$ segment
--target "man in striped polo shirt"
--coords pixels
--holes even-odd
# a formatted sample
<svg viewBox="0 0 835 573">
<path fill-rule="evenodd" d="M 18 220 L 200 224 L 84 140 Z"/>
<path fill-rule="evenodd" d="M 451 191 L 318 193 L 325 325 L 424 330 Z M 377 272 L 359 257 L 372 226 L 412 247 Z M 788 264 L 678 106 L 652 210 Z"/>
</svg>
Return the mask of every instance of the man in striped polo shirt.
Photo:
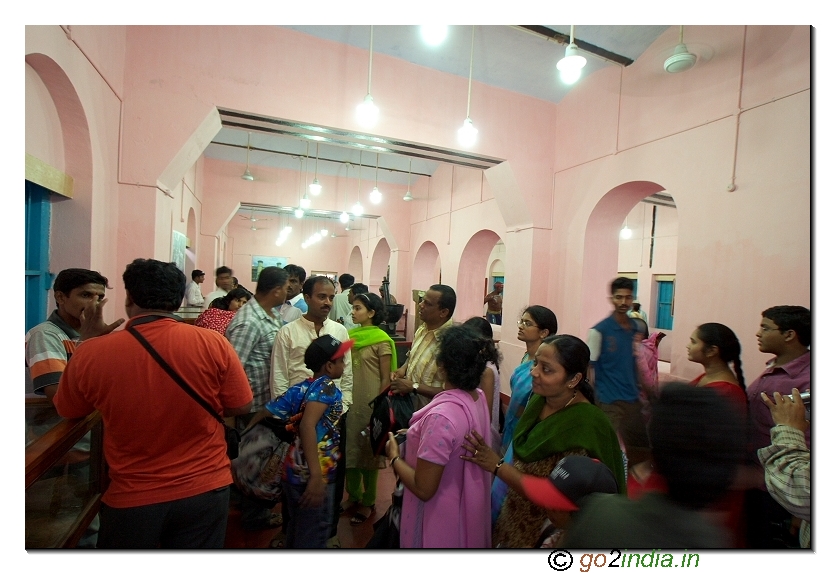
<svg viewBox="0 0 835 573">
<path fill-rule="evenodd" d="M 102 310 L 105 303 L 105 289 L 108 285 L 108 279 L 95 271 L 77 268 L 61 270 L 54 282 L 53 289 L 57 307 L 45 322 L 39 324 L 27 332 L 25 340 L 25 358 L 35 393 L 47 396 L 51 400 L 57 391 L 59 380 L 77 345 L 87 339 L 109 333 L 123 323 L 125 319 L 119 319 L 108 326 L 102 319 Z"/>
</svg>

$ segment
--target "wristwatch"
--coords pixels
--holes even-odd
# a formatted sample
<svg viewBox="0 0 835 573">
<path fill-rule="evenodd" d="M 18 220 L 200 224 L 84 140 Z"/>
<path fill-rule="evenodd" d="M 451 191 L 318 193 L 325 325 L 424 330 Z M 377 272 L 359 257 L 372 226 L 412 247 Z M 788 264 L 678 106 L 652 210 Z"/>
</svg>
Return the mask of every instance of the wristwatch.
<svg viewBox="0 0 835 573">
<path fill-rule="evenodd" d="M 416 381 L 412 384 L 413 391 L 412 389 L 412 393 L 417 395 L 417 391 L 420 385 L 420 382 Z"/>
</svg>

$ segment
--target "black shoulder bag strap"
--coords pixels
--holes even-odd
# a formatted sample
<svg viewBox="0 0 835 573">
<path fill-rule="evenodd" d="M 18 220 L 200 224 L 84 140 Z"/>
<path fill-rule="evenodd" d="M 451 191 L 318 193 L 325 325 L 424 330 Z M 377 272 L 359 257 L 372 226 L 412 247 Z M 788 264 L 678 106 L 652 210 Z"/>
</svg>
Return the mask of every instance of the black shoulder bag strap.
<svg viewBox="0 0 835 573">
<path fill-rule="evenodd" d="M 227 443 L 229 446 L 229 431 L 235 429 L 228 426 L 220 415 L 200 396 L 185 381 L 159 354 L 147 340 L 139 332 L 135 327 L 136 324 L 142 324 L 170 317 L 154 315 L 138 319 L 125 329 L 140 342 L 140 343 L 163 369 L 185 392 L 201 406 L 215 419 L 223 426 L 227 436 Z M 230 460 L 237 456 L 237 451 L 233 458 L 231 450 L 229 453 Z"/>
</svg>

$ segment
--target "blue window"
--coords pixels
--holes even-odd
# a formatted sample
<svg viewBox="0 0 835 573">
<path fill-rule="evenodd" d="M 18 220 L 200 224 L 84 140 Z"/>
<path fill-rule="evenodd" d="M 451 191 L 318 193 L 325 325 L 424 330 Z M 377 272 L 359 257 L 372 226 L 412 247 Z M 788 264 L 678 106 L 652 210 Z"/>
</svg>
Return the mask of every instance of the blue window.
<svg viewBox="0 0 835 573">
<path fill-rule="evenodd" d="M 47 295 L 53 278 L 49 272 L 49 237 L 51 204 L 49 191 L 45 188 L 29 181 L 25 181 L 25 327 L 27 331 L 46 319 Z"/>
<path fill-rule="evenodd" d="M 658 287 L 658 296 L 657 300 L 655 328 L 670 330 L 673 328 L 673 309 L 674 287 L 674 281 L 662 280 L 657 281 Z"/>
</svg>

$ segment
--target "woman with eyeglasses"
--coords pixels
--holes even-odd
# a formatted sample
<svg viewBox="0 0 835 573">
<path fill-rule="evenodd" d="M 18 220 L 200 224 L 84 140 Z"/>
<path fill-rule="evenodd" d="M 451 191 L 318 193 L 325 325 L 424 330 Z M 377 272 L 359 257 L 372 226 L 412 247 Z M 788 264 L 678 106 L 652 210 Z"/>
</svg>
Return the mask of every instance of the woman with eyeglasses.
<svg viewBox="0 0 835 573">
<path fill-rule="evenodd" d="M 385 309 L 382 299 L 374 293 L 360 293 L 353 296 L 351 319 L 357 327 L 349 330 L 349 337 L 355 341 L 352 349 L 353 387 L 354 402 L 347 415 L 345 444 L 346 458 L 346 487 L 349 497 L 340 507 L 343 512 L 356 507 L 355 512 L 350 521 L 353 526 L 366 521 L 374 511 L 379 470 L 385 467 L 385 457 L 373 455 L 369 439 L 361 434 L 366 427 L 371 416 L 370 402 L 390 383 L 390 373 L 396 369 L 396 349 L 390 336 L 378 327 L 385 319 Z"/>
<path fill-rule="evenodd" d="M 498 453 L 507 462 L 513 462 L 512 441 L 515 428 L 527 405 L 532 392 L 532 366 L 531 361 L 545 338 L 556 334 L 558 327 L 557 319 L 553 311 L 541 305 L 531 305 L 525 309 L 517 323 L 518 329 L 517 338 L 526 344 L 526 352 L 523 356 L 520 365 L 516 367 L 510 378 L 511 394 L 506 413 L 501 449 Z M 508 491 L 508 485 L 500 480 L 494 480 L 491 492 L 491 516 L 494 525 L 498 517 Z"/>
</svg>

